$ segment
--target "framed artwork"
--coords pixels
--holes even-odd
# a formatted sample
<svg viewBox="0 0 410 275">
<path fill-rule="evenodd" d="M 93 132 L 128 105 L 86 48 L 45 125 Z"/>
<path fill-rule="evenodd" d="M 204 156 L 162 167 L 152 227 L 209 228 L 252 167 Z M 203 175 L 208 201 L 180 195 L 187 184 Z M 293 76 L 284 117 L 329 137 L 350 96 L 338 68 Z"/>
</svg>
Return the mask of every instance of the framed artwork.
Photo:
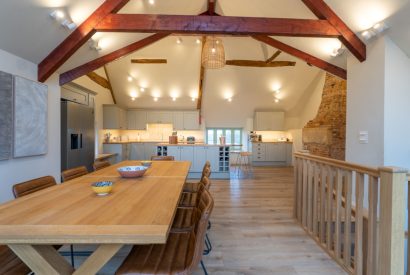
<svg viewBox="0 0 410 275">
<path fill-rule="evenodd" d="M 48 108 L 48 87 L 43 84 L 17 76 L 14 76 L 14 133 L 13 156 L 16 158 L 40 155 L 43 155 L 47 153 L 48 145 L 47 137 L 48 125 L 48 118 L 47 114 Z"/>
<path fill-rule="evenodd" d="M 12 141 L 13 119 L 13 75 L 0 71 L 0 160 L 7 160 L 11 157 Z"/>
</svg>

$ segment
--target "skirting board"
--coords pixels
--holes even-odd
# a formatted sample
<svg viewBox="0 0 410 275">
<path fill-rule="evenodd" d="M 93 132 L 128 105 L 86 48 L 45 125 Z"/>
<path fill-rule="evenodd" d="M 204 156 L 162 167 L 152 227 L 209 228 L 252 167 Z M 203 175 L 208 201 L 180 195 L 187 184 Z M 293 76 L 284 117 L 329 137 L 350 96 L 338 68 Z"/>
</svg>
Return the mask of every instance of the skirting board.
<svg viewBox="0 0 410 275">
<path fill-rule="evenodd" d="M 12 142 L 13 118 L 13 75 L 0 71 L 0 160 L 9 160 L 11 156 Z"/>
</svg>

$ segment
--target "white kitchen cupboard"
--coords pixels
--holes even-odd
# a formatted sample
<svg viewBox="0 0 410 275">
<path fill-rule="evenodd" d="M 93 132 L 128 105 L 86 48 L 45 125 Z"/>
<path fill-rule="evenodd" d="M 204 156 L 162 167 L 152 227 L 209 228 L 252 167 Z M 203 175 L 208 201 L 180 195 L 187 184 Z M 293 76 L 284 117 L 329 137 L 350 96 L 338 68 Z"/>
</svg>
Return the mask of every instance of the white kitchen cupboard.
<svg viewBox="0 0 410 275">
<path fill-rule="evenodd" d="M 192 111 L 188 112 L 183 112 L 183 130 L 198 130 L 200 129 L 199 118 L 199 112 L 197 111 Z"/>
<path fill-rule="evenodd" d="M 287 165 L 291 165 L 292 161 L 292 143 L 280 142 L 269 142 L 263 143 L 253 142 L 252 145 L 252 157 L 253 165 L 262 165 L 266 166 L 273 165 L 280 165 L 284 166 Z"/>
<path fill-rule="evenodd" d="M 194 150 L 193 146 L 168 146 L 167 153 L 168 156 L 172 156 L 174 157 L 176 161 L 190 161 L 192 164 L 194 160 Z"/>
<path fill-rule="evenodd" d="M 176 111 L 177 112 L 173 112 L 173 129 L 176 130 L 183 130 L 184 128 L 184 112 Z"/>
<path fill-rule="evenodd" d="M 152 124 L 171 124 L 173 123 L 173 119 L 172 112 L 164 111 L 148 111 L 147 114 L 147 123 Z"/>
<path fill-rule="evenodd" d="M 169 156 L 173 156 L 176 161 L 180 161 L 181 159 L 180 148 L 179 150 L 180 146 L 168 146 L 167 149 L 167 155 Z"/>
<path fill-rule="evenodd" d="M 211 163 L 211 172 L 218 172 L 219 170 L 219 147 L 213 146 L 195 146 L 194 149 L 194 153 L 193 162 L 191 167 L 191 171 L 194 172 L 202 172 L 204 164 L 208 161 Z"/>
<path fill-rule="evenodd" d="M 254 123 L 254 130 L 257 131 L 283 131 L 284 129 L 284 112 L 255 112 Z"/>
<path fill-rule="evenodd" d="M 127 114 L 125 110 L 115 105 L 103 105 L 103 128 L 106 129 L 116 129 L 123 130 L 127 129 Z"/>
<path fill-rule="evenodd" d="M 127 117 L 128 125 L 127 129 L 130 130 L 146 130 L 147 120 L 147 113 L 146 111 L 138 110 L 128 110 L 127 113 Z"/>
<path fill-rule="evenodd" d="M 143 143 L 131 143 L 130 146 L 131 146 L 130 155 L 130 159 L 133 160 L 146 160 L 145 153 L 145 144 Z"/>
<path fill-rule="evenodd" d="M 130 156 L 130 148 L 129 144 L 103 144 L 103 152 L 107 154 L 111 153 L 113 154 L 117 154 L 116 157 L 115 162 L 117 163 L 122 161 L 129 160 Z"/>
<path fill-rule="evenodd" d="M 266 144 L 260 143 L 253 143 L 252 146 L 252 161 L 257 162 L 266 161 Z"/>
<path fill-rule="evenodd" d="M 286 162 L 287 159 L 286 154 L 286 147 L 287 147 L 285 143 L 267 143 L 266 146 L 266 150 L 265 161 L 278 162 Z"/>
<path fill-rule="evenodd" d="M 152 156 L 156 156 L 157 154 L 157 144 L 155 143 L 144 143 L 144 156 L 146 160 L 150 160 Z"/>
</svg>

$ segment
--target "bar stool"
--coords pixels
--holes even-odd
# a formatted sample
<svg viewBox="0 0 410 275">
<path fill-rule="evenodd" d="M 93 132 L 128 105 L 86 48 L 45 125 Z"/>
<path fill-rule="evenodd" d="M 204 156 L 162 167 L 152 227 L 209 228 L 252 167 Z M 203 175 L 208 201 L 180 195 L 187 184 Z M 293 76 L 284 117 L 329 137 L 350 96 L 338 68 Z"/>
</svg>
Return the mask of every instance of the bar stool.
<svg viewBox="0 0 410 275">
<path fill-rule="evenodd" d="M 252 161 L 251 156 L 252 158 L 252 152 L 248 152 L 246 151 L 244 152 L 240 152 L 238 156 L 237 163 L 237 174 L 239 178 L 239 174 L 240 170 L 246 171 L 246 173 L 253 172 L 252 165 Z"/>
</svg>

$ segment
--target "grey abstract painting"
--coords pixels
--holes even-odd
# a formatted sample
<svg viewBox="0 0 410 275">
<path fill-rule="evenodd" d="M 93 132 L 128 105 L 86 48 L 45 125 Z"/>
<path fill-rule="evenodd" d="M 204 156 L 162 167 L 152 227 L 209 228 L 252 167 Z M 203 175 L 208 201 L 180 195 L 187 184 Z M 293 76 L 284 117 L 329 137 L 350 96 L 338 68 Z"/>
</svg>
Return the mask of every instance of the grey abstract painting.
<svg viewBox="0 0 410 275">
<path fill-rule="evenodd" d="M 14 152 L 13 156 L 16 158 L 30 156 L 43 155 L 47 153 L 47 128 L 48 120 L 47 116 L 48 104 L 48 88 L 46 85 L 29 80 L 15 75 L 14 80 Z"/>
<path fill-rule="evenodd" d="M 4 72 L 0 72 L 0 160 L 8 160 L 11 156 L 12 140 L 13 112 L 13 79 L 12 75 Z"/>
</svg>

